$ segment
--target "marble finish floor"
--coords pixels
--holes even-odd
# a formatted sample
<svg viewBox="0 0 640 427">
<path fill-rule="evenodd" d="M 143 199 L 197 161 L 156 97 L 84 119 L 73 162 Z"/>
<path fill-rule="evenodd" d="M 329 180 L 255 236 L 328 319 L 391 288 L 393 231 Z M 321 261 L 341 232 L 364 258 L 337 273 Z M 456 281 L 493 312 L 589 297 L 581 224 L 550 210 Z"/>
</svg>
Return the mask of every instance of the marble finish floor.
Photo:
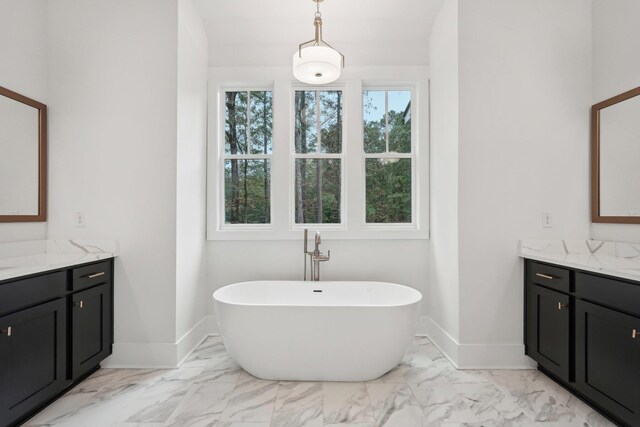
<svg viewBox="0 0 640 427">
<path fill-rule="evenodd" d="M 192 426 L 243 427 L 288 427 L 450 426 L 541 426 L 554 427 L 577 426 L 614 426 L 610 422 L 549 379 L 535 370 L 456 370 L 427 338 L 417 337 L 400 365 L 384 376 L 374 381 L 348 383 L 267 381 L 258 379 L 241 370 L 227 354 L 219 337 L 208 337 L 177 370 L 101 369 L 27 422 L 26 426 L 100 427 L 105 426 L 136 427 Z"/>
</svg>

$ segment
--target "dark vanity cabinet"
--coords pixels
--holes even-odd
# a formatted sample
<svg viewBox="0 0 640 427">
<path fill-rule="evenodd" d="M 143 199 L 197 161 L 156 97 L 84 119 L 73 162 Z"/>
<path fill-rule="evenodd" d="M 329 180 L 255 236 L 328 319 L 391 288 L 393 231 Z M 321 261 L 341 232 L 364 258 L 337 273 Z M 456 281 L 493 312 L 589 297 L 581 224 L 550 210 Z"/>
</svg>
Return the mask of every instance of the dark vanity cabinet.
<svg viewBox="0 0 640 427">
<path fill-rule="evenodd" d="M 538 362 L 539 369 L 563 385 L 575 394 L 619 424 L 625 426 L 640 426 L 640 283 L 578 270 L 527 260 L 525 266 L 525 344 L 526 354 Z"/>
<path fill-rule="evenodd" d="M 110 354 L 113 340 L 113 283 L 112 279 L 113 263 L 112 259 L 105 261 L 0 282 L 0 427 L 15 425 L 27 418 L 99 366 L 100 362 Z"/>
</svg>

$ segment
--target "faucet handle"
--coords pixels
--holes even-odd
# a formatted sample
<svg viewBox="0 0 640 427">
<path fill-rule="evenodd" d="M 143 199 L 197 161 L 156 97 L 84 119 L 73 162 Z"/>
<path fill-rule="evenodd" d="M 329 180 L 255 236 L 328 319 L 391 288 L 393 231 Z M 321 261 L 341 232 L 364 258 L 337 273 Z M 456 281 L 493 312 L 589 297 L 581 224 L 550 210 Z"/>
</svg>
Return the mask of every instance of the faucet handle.
<svg viewBox="0 0 640 427">
<path fill-rule="evenodd" d="M 330 259 L 330 249 L 327 254 L 328 255 L 323 255 L 320 251 L 319 255 L 316 256 L 315 254 L 313 257 L 313 261 L 322 262 L 329 261 Z"/>
</svg>

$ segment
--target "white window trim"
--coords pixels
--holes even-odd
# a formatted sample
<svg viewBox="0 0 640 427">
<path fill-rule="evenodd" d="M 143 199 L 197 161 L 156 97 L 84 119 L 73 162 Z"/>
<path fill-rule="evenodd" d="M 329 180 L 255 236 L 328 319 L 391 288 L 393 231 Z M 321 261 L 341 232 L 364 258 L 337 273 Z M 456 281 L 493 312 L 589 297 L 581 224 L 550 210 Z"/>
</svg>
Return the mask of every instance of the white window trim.
<svg viewBox="0 0 640 427">
<path fill-rule="evenodd" d="M 348 102 L 344 85 L 311 86 L 295 85 L 291 85 L 290 98 L 291 111 L 290 115 L 289 156 L 289 171 L 290 175 L 289 186 L 289 229 L 293 231 L 300 231 L 305 229 L 343 231 L 347 230 L 347 226 L 346 221 L 347 217 L 348 199 L 346 188 L 346 184 L 347 174 L 345 165 L 347 165 L 345 129 L 347 114 L 346 114 Z M 321 152 L 302 154 L 295 152 L 295 92 L 300 90 L 309 91 L 342 91 L 342 120 L 343 128 L 341 131 L 342 140 L 340 153 L 319 153 Z M 340 186 L 340 223 L 313 223 L 297 224 L 295 221 L 295 163 L 296 159 L 305 159 L 340 159 L 341 163 L 340 177 L 341 181 Z M 320 135 L 320 129 L 316 130 Z M 316 102 L 318 106 L 319 97 Z"/>
<path fill-rule="evenodd" d="M 385 91 L 385 122 L 386 152 L 382 153 L 366 153 L 364 149 L 364 134 L 362 138 L 362 144 L 363 170 L 364 178 L 362 181 L 362 190 L 365 195 L 365 205 L 362 211 L 362 228 L 366 230 L 417 230 L 419 226 L 419 220 L 420 218 L 418 210 L 420 192 L 417 190 L 420 184 L 418 177 L 420 177 L 419 164 L 417 160 L 420 144 L 417 131 L 418 121 L 413 119 L 416 115 L 415 106 L 417 98 L 417 92 L 416 85 L 368 84 L 363 85 L 360 98 L 361 100 L 365 91 Z M 366 159 L 373 159 L 371 158 L 400 159 L 411 159 L 411 217 L 412 221 L 409 223 L 368 223 L 366 220 Z M 411 95 L 411 102 L 410 113 L 412 118 L 411 125 L 411 153 L 395 153 L 389 152 L 388 129 L 388 91 L 410 91 Z M 361 125 L 363 128 L 364 116 L 364 112 L 363 110 Z"/>
<path fill-rule="evenodd" d="M 302 228 L 322 231 L 324 240 L 374 239 L 411 240 L 429 238 L 429 134 L 428 83 L 426 67 L 411 67 L 350 67 L 336 83 L 322 88 L 337 87 L 343 89 L 343 96 L 346 103 L 343 109 L 343 146 L 342 185 L 344 229 L 325 229 L 327 224 L 313 225 L 309 224 L 292 226 L 293 216 L 293 205 L 291 159 L 294 105 L 292 101 L 295 88 L 309 88 L 292 79 L 290 67 L 212 67 L 209 71 L 209 105 L 207 203 L 207 240 L 301 240 Z M 418 141 L 414 146 L 416 167 L 412 167 L 412 173 L 420 172 L 414 179 L 416 196 L 415 228 L 408 228 L 403 223 L 390 228 L 388 224 L 366 224 L 363 142 L 362 109 L 362 87 L 395 89 L 414 86 L 417 95 L 412 96 L 412 120 L 416 122 L 412 131 L 412 141 Z M 221 163 L 220 155 L 224 148 L 224 111 L 220 108 L 222 92 L 229 89 L 256 90 L 273 90 L 273 140 L 271 166 L 271 223 L 267 228 L 263 225 L 243 224 L 234 229 L 221 229 L 219 221 L 224 221 L 220 208 L 223 172 L 218 170 Z"/>
</svg>

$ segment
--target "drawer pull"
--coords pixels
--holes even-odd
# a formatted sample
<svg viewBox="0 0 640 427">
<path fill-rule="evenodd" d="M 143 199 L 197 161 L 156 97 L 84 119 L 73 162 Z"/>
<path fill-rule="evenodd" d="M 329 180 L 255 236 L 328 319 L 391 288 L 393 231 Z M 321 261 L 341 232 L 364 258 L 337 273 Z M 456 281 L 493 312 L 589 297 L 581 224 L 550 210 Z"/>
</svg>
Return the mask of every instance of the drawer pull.
<svg viewBox="0 0 640 427">
<path fill-rule="evenodd" d="M 636 339 L 636 338 L 638 334 L 636 329 L 633 329 L 632 334 L 632 338 L 635 339 Z"/>
<path fill-rule="evenodd" d="M 75 306 L 79 307 L 81 309 L 85 308 L 84 307 L 84 301 L 82 300 L 80 301 L 76 303 L 75 302 Z"/>
<path fill-rule="evenodd" d="M 560 302 L 558 302 L 558 310 L 561 310 L 568 307 L 568 304 L 563 304 Z"/>
<path fill-rule="evenodd" d="M 96 273 L 90 274 L 86 276 L 87 278 L 91 279 L 102 276 L 106 274 L 105 272 L 100 272 Z"/>
<path fill-rule="evenodd" d="M 536 277 L 537 276 L 545 279 L 552 280 L 556 278 L 553 276 L 541 273 L 536 273 Z"/>
<path fill-rule="evenodd" d="M 2 334 L 6 334 L 7 338 L 8 337 L 12 336 L 12 327 L 10 326 L 5 330 L 0 331 Z"/>
</svg>

